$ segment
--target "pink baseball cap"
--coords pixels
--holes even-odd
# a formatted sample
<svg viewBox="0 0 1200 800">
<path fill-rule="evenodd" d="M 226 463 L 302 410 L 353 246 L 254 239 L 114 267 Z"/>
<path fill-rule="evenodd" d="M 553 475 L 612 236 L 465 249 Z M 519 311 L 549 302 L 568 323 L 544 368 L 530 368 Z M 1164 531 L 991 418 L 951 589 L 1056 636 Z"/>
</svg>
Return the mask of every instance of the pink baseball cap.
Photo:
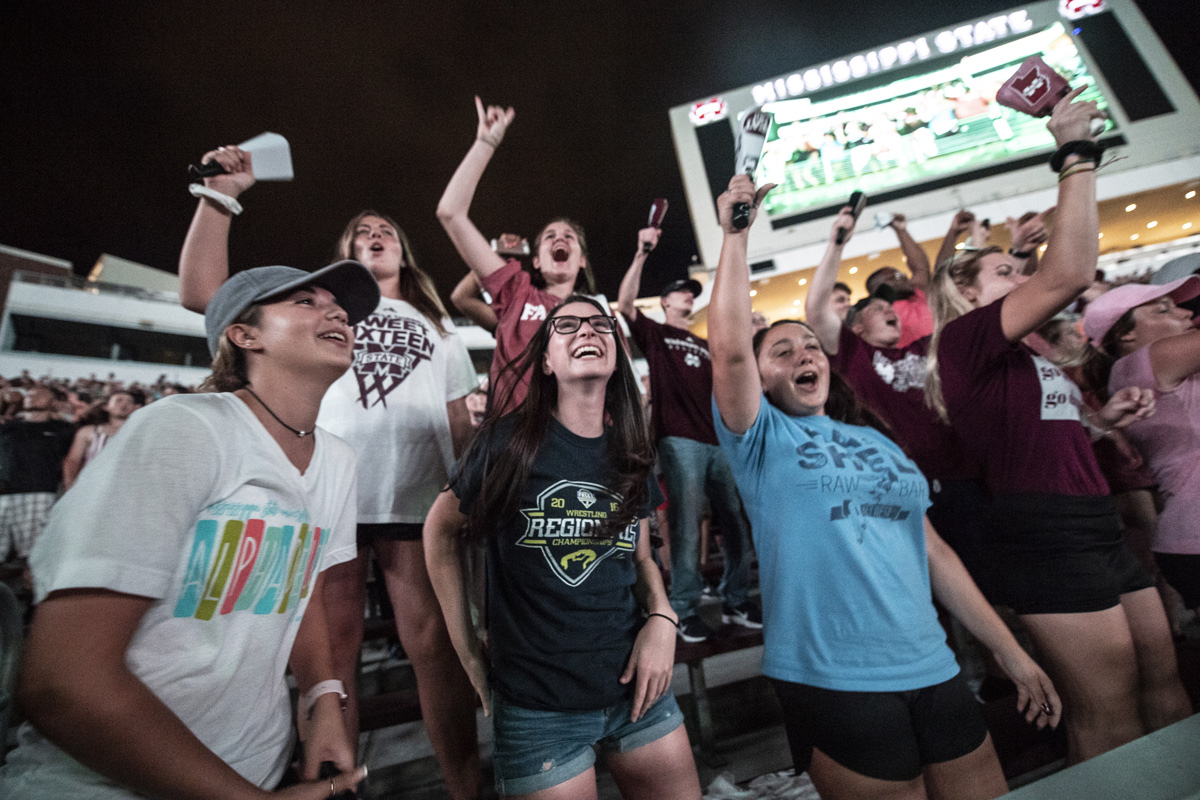
<svg viewBox="0 0 1200 800">
<path fill-rule="evenodd" d="M 1189 276 L 1162 285 L 1128 284 L 1117 287 L 1103 294 L 1086 306 L 1084 321 L 1084 332 L 1093 345 L 1099 346 L 1104 337 L 1117 321 L 1129 310 L 1167 295 L 1176 303 L 1181 303 L 1200 295 L 1200 277 Z"/>
</svg>

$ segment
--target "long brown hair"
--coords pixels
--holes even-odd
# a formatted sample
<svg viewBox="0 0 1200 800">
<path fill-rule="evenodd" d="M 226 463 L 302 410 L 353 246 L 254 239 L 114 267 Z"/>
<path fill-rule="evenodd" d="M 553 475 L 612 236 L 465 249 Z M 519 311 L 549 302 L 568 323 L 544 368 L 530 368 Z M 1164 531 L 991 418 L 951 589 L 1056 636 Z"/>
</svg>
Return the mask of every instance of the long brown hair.
<svg viewBox="0 0 1200 800">
<path fill-rule="evenodd" d="M 943 261 L 937 268 L 929 284 L 928 298 L 935 325 L 926 360 L 926 382 L 925 387 L 926 405 L 933 409 L 946 424 L 950 423 L 942 388 L 937 354 L 941 336 L 946 325 L 975 308 L 961 292 L 961 288 L 974 285 L 982 268 L 981 259 L 985 256 L 1004 251 L 996 245 L 977 250 L 965 250 Z"/>
<path fill-rule="evenodd" d="M 540 369 L 552 335 L 551 323 L 563 307 L 576 302 L 587 302 L 607 316 L 610 312 L 593 299 L 583 295 L 571 295 L 550 312 L 519 357 L 505 366 L 497 385 L 508 387 L 492 406 L 461 463 L 484 458 L 483 486 L 469 516 L 468 537 L 480 542 L 496 529 L 496 521 L 518 514 L 521 496 L 558 401 L 557 378 Z M 609 462 L 618 474 L 611 488 L 622 498 L 619 508 L 592 536 L 614 536 L 633 522 L 648 499 L 647 477 L 654 462 L 654 447 L 644 420 L 638 383 L 617 327 L 613 330 L 617 366 L 607 383 L 604 407 Z M 510 414 L 501 416 L 497 410 L 507 407 L 513 392 L 527 372 L 530 377 L 528 393 L 522 403 Z M 512 427 L 512 435 L 500 453 L 491 452 L 487 444 L 499 424 Z"/>
<path fill-rule="evenodd" d="M 337 258 L 342 259 L 356 259 L 353 244 L 358 226 L 368 216 L 384 219 L 395 230 L 402 249 L 402 266 L 399 272 L 399 289 L 401 298 L 415 307 L 436 329 L 444 337 L 447 333 L 443 321 L 449 315 L 432 280 L 417 264 L 408 237 L 392 217 L 367 208 L 349 221 L 341 234 L 337 247 Z"/>
<path fill-rule="evenodd" d="M 849 424 L 873 428 L 890 439 L 894 439 L 892 431 L 885 421 L 859 400 L 858 396 L 846 380 L 830 364 L 829 373 L 829 391 L 824 407 L 826 416 L 837 421 Z M 773 328 L 786 324 L 800 325 L 816 335 L 811 326 L 800 320 L 785 319 L 776 321 L 769 326 L 756 332 L 752 340 L 753 352 L 757 361 L 767 334 Z"/>
</svg>

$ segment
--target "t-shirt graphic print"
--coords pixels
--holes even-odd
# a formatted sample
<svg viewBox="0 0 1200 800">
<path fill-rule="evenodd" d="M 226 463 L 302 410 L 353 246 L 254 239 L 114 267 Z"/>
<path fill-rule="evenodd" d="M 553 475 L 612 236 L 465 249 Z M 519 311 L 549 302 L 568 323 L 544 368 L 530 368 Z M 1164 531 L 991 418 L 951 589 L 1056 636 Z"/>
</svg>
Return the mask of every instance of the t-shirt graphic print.
<svg viewBox="0 0 1200 800">
<path fill-rule="evenodd" d="M 419 319 L 376 312 L 355 326 L 354 360 L 352 368 L 360 390 L 359 401 L 365 409 L 377 404 L 386 405 L 386 397 L 398 386 L 422 363 L 432 358 L 436 346 L 425 323 Z"/>
<path fill-rule="evenodd" d="M 605 523 L 609 516 L 620 507 L 621 497 L 601 484 L 561 479 L 540 493 L 535 507 L 522 509 L 520 513 L 525 523 L 525 531 L 515 541 L 516 546 L 540 549 L 553 574 L 566 585 L 576 587 L 583 583 L 603 561 L 620 552 L 632 553 L 636 547 L 637 523 L 632 523 L 615 537 L 594 538 L 590 533 Z"/>
</svg>

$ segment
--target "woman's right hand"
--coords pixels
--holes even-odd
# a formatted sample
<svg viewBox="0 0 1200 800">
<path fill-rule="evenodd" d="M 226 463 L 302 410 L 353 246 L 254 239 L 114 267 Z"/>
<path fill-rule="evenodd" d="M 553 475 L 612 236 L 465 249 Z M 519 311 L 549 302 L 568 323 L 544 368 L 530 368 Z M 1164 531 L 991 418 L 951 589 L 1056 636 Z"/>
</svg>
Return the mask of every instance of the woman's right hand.
<svg viewBox="0 0 1200 800">
<path fill-rule="evenodd" d="M 747 232 L 756 219 L 758 206 L 765 197 L 777 184 L 772 183 L 757 189 L 750 177 L 744 174 L 734 174 L 726 191 L 717 198 L 717 206 L 720 225 L 726 235 L 734 235 Z M 732 223 L 733 207 L 739 203 L 747 203 L 751 209 L 750 223 L 744 228 L 735 228 Z"/>
<path fill-rule="evenodd" d="M 495 149 L 499 146 L 504 137 L 507 128 L 516 115 L 512 107 L 489 106 L 485 108 L 479 96 L 475 96 L 475 101 L 478 117 L 477 140 L 481 141 Z"/>
<path fill-rule="evenodd" d="M 232 197 L 236 197 L 249 188 L 255 183 L 250 152 L 242 151 L 238 146 L 230 145 L 207 152 L 201 159 L 201 165 L 215 161 L 225 169 L 227 174 L 221 174 L 203 179 L 205 186 Z"/>
<path fill-rule="evenodd" d="M 326 800 L 347 791 L 356 789 L 358 785 L 367 775 L 367 770 L 366 766 L 360 766 L 352 772 L 340 774 L 333 777 L 300 783 L 270 794 L 274 798 L 285 798 L 289 800 Z"/>
<path fill-rule="evenodd" d="M 1054 108 L 1047 127 L 1054 137 L 1057 145 L 1061 146 L 1069 141 L 1088 140 L 1094 141 L 1098 138 L 1091 133 L 1091 119 L 1105 119 L 1105 113 L 1099 109 L 1096 101 L 1087 101 L 1075 102 L 1076 98 L 1089 87 L 1085 84 L 1073 90 L 1059 101 Z"/>
</svg>

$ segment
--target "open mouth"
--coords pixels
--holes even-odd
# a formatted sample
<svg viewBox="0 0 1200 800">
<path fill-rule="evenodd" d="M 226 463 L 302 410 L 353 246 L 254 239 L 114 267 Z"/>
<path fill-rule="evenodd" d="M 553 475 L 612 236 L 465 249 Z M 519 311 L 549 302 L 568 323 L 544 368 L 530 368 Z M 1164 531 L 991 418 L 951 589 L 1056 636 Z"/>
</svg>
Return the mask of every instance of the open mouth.
<svg viewBox="0 0 1200 800">
<path fill-rule="evenodd" d="M 565 247 L 555 247 L 552 251 L 551 255 L 553 260 L 560 263 L 567 261 L 569 257 L 569 249 Z"/>
<path fill-rule="evenodd" d="M 332 340 L 344 343 L 348 341 L 347 337 L 343 334 L 339 332 L 329 332 L 320 335 L 318 338 Z"/>
<path fill-rule="evenodd" d="M 593 357 L 598 358 L 602 356 L 600 349 L 594 345 L 583 345 L 572 351 L 572 358 L 582 358 Z"/>
<path fill-rule="evenodd" d="M 818 379 L 818 375 L 816 371 L 807 371 L 800 374 L 795 380 L 796 385 L 804 389 L 812 389 L 817 385 Z"/>
</svg>

